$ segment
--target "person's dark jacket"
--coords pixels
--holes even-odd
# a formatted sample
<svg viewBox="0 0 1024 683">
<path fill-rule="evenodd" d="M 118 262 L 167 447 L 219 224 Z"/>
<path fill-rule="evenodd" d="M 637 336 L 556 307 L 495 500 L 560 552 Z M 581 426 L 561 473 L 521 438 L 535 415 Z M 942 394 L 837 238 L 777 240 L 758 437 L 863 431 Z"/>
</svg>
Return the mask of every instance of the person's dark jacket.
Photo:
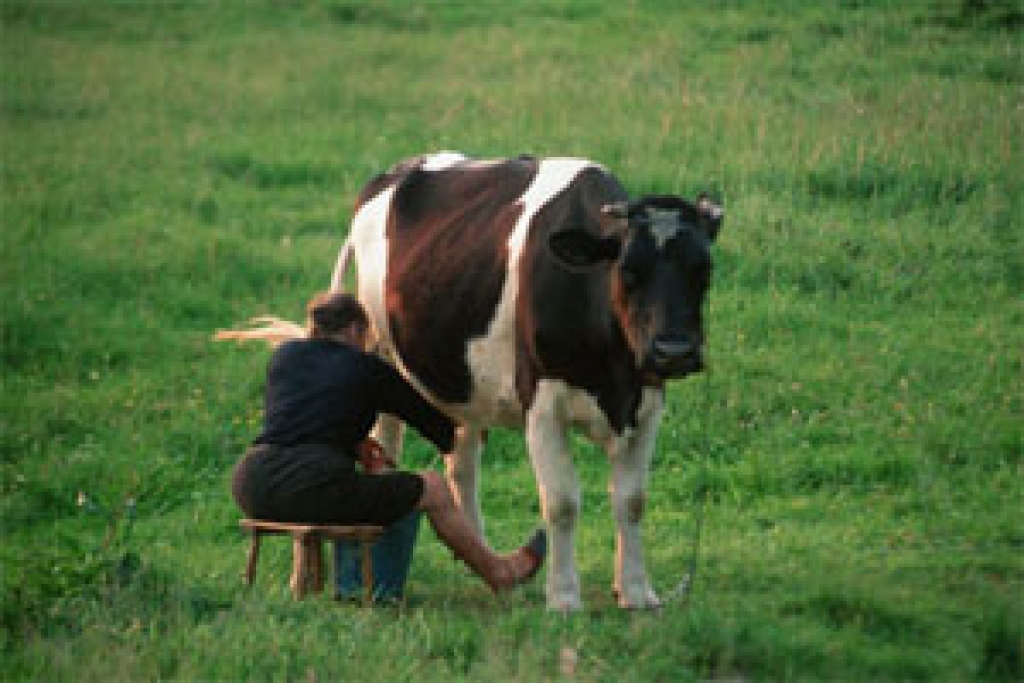
<svg viewBox="0 0 1024 683">
<path fill-rule="evenodd" d="M 378 357 L 348 345 L 324 339 L 313 338 L 286 342 L 277 349 L 269 362 L 265 395 L 264 429 L 254 443 L 287 446 L 310 444 L 330 445 L 348 454 L 354 454 L 357 444 L 366 438 L 379 413 L 388 413 L 408 423 L 443 452 L 449 452 L 453 447 L 455 424 L 419 394 L 393 367 Z"/>
</svg>

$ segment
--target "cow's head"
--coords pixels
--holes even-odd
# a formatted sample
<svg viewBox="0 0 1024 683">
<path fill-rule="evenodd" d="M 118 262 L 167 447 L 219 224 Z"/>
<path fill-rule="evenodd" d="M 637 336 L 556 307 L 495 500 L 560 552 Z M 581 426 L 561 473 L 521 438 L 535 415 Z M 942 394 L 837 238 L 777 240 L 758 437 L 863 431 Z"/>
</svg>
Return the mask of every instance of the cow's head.
<svg viewBox="0 0 1024 683">
<path fill-rule="evenodd" d="M 551 251 L 562 266 L 575 271 L 611 268 L 611 303 L 639 365 L 644 372 L 662 379 L 682 377 L 702 370 L 704 341 L 702 307 L 710 282 L 712 265 L 710 246 L 717 236 L 723 220 L 723 210 L 703 194 L 694 203 L 674 196 L 645 196 L 641 200 L 605 205 L 601 210 L 601 233 L 576 226 L 553 233 L 549 239 Z"/>
</svg>

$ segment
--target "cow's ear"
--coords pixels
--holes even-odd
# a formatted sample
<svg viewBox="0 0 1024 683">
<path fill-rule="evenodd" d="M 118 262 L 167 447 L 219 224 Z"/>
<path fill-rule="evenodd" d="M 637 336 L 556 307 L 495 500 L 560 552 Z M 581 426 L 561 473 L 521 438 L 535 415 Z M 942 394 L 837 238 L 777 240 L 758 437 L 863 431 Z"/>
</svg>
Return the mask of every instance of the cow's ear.
<svg viewBox="0 0 1024 683">
<path fill-rule="evenodd" d="M 724 212 L 720 206 L 710 199 L 707 194 L 701 193 L 698 197 L 696 205 L 698 214 L 698 225 L 707 235 L 712 242 L 716 239 L 720 230 L 724 216 Z"/>
<path fill-rule="evenodd" d="M 621 247 L 619 239 L 615 237 L 606 237 L 594 234 L 581 229 L 566 229 L 554 233 L 548 239 L 548 245 L 557 262 L 564 267 L 570 270 L 587 270 L 614 262 L 618 257 Z"/>
</svg>

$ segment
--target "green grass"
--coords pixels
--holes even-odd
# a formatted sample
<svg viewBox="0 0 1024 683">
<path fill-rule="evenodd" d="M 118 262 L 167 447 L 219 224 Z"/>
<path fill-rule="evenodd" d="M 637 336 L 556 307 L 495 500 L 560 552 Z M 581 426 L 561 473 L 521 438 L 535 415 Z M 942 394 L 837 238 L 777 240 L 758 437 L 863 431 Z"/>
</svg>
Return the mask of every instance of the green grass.
<svg viewBox="0 0 1024 683">
<path fill-rule="evenodd" d="M 1013 2 L 600 2 L 593 0 L 463 3 L 325 0 L 150 3 L 3 0 L 0 4 L 0 262 L 3 386 L 0 396 L 0 632 L 4 679 L 67 680 L 538 680 L 559 678 L 569 666 L 581 680 L 1019 680 L 1024 678 L 1024 467 L 1022 456 L 1023 243 L 1024 8 Z M 288 599 L 288 544 L 268 544 L 255 591 L 240 586 L 245 544 L 227 488 L 227 473 L 258 425 L 265 350 L 210 344 L 210 333 L 266 311 L 298 320 L 306 297 L 326 285 L 358 189 L 370 176 L 403 156 L 446 147 L 480 155 L 580 155 L 604 162 L 636 193 L 716 191 L 727 209 L 709 314 L 713 374 L 673 386 L 650 489 L 646 555 L 655 584 L 667 594 L 686 570 L 699 490 L 710 493 L 701 564 L 694 600 L 653 614 L 621 613 L 610 596 L 613 533 L 604 456 L 581 439 L 574 441 L 585 494 L 577 548 L 587 610 L 568 617 L 545 613 L 540 584 L 496 601 L 425 532 L 409 586 L 419 605 L 402 613 Z M 520 435 L 501 431 L 488 446 L 482 482 L 489 535 L 496 547 L 511 548 L 540 518 L 535 487 Z M 414 438 L 404 458 L 413 466 L 431 466 L 434 454 Z"/>
</svg>

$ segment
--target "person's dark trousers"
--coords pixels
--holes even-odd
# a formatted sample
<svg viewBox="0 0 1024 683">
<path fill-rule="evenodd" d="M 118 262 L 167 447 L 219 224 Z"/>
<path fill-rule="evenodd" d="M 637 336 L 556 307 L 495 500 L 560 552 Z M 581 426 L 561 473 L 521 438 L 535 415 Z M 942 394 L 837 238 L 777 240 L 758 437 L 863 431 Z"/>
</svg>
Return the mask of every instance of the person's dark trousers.
<svg viewBox="0 0 1024 683">
<path fill-rule="evenodd" d="M 372 548 L 374 582 L 373 593 L 376 601 L 402 600 L 416 542 L 422 513 L 416 510 L 387 528 Z M 339 598 L 358 598 L 362 596 L 363 588 L 359 544 L 353 541 L 339 541 L 334 543 L 336 592 Z"/>
</svg>

